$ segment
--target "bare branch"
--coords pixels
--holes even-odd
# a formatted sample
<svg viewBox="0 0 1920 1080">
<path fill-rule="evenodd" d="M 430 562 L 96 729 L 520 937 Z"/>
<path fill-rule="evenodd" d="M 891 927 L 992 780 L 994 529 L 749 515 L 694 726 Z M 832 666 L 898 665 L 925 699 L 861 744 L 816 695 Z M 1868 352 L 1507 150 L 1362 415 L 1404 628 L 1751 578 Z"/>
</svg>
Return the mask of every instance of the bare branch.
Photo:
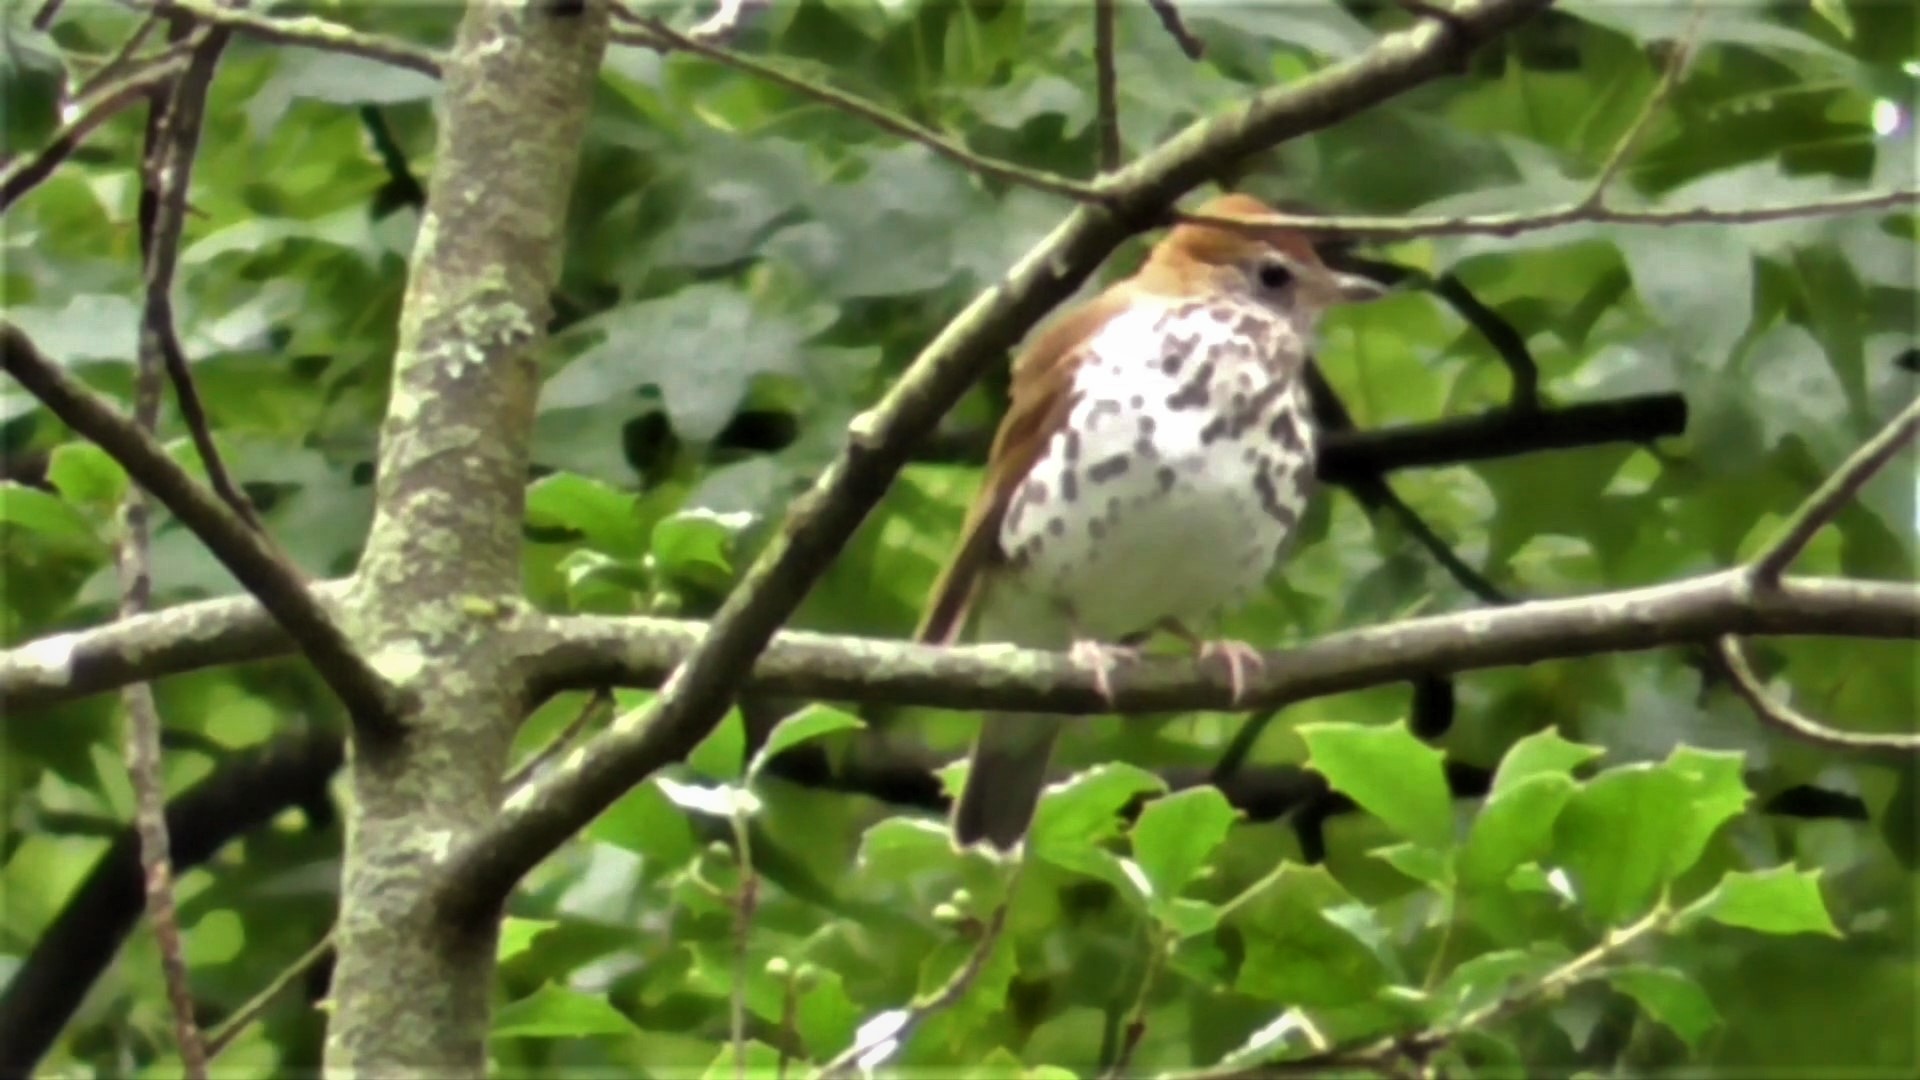
<svg viewBox="0 0 1920 1080">
<path fill-rule="evenodd" d="M 387 739 L 399 734 L 388 685 L 365 664 L 346 637 L 305 587 L 301 574 L 267 537 L 251 529 L 175 463 L 157 443 L 97 395 L 41 356 L 27 336 L 11 323 L 0 323 L 0 365 L 70 427 L 102 448 L 181 520 L 299 643 L 316 670 L 342 700 L 361 733 Z"/>
<path fill-rule="evenodd" d="M 0 173 L 0 213 L 4 213 L 20 198 L 44 181 L 104 122 L 124 109 L 142 100 L 156 87 L 162 85 L 179 73 L 187 64 L 189 55 L 185 49 L 176 49 L 134 66 L 120 79 L 94 90 L 91 95 L 76 104 L 74 117 L 63 125 L 40 150 L 9 165 Z"/>
<path fill-rule="evenodd" d="M 1148 4 L 1168 34 L 1172 36 L 1189 59 L 1198 60 L 1205 55 L 1205 45 L 1186 25 L 1173 0 L 1148 0 Z"/>
<path fill-rule="evenodd" d="M 957 1003 L 980 975 L 997 945 L 1007 916 L 1008 904 L 1004 902 L 997 906 L 979 932 L 979 939 L 966 961 L 941 989 L 927 1000 L 862 1026 L 854 1044 L 826 1064 L 815 1076 L 819 1078 L 844 1077 L 859 1073 L 868 1074 L 880 1064 L 894 1056 L 905 1039 L 926 1020 Z"/>
<path fill-rule="evenodd" d="M 228 28 L 263 41 L 349 54 L 403 68 L 436 78 L 441 75 L 441 58 L 429 50 L 360 32 L 326 19 L 313 16 L 286 17 L 268 16 L 242 8 L 218 5 L 206 0 L 169 0 L 169 6 L 190 14 L 201 23 Z"/>
<path fill-rule="evenodd" d="M 1920 432 L 1920 399 L 1916 399 L 1843 463 L 1794 513 L 1751 563 L 1754 580 L 1763 587 L 1773 585 L 1819 531 L 1834 518 L 1859 490 Z"/>
<path fill-rule="evenodd" d="M 770 83 L 862 119 L 884 131 L 920 145 L 979 174 L 1081 201 L 1098 201 L 1101 193 L 1092 185 L 976 154 L 956 141 L 861 97 L 795 76 L 769 64 L 672 29 L 660 20 L 644 17 L 616 8 L 616 14 L 632 24 L 632 28 L 614 32 L 613 39 L 616 43 L 662 51 L 675 50 L 688 52 L 745 72 Z"/>
<path fill-rule="evenodd" d="M 1115 0 L 1094 0 L 1094 54 L 1099 145 L 1099 173 L 1110 173 L 1118 170 L 1124 160 L 1118 113 Z"/>
<path fill-rule="evenodd" d="M 1920 754 L 1920 736 L 1909 734 L 1865 734 L 1839 731 L 1818 722 L 1770 696 L 1753 671 L 1738 638 L 1728 634 L 1719 639 L 1716 650 L 1729 682 L 1735 691 L 1765 725 L 1792 738 L 1828 749 L 1851 753 L 1859 753 L 1904 762 Z"/>
<path fill-rule="evenodd" d="M 1666 227 L 1696 224 L 1753 224 L 1795 219 L 1891 211 L 1920 204 L 1920 190 L 1895 190 L 1863 193 L 1805 202 L 1768 204 L 1742 208 L 1699 207 L 1670 210 L 1635 210 L 1584 206 L 1584 200 L 1549 210 L 1450 217 L 1397 217 L 1282 214 L 1255 219 L 1232 218 L 1184 212 L 1171 214 L 1175 220 L 1251 230 L 1280 227 L 1298 229 L 1325 237 L 1346 237 L 1387 241 L 1436 236 L 1481 235 L 1511 236 L 1578 224 Z"/>
<path fill-rule="evenodd" d="M 208 94 L 219 59 L 231 35 L 225 29 L 215 28 L 196 34 L 191 61 L 149 123 L 150 141 L 140 213 L 145 285 L 139 353 L 143 372 L 150 359 L 164 371 L 173 388 L 183 419 L 214 491 L 242 521 L 256 530 L 261 527 L 250 502 L 233 481 L 216 444 L 178 333 L 172 305 L 172 292 L 187 209 L 191 178 Z M 151 434 L 152 424 L 142 425 Z"/>
</svg>

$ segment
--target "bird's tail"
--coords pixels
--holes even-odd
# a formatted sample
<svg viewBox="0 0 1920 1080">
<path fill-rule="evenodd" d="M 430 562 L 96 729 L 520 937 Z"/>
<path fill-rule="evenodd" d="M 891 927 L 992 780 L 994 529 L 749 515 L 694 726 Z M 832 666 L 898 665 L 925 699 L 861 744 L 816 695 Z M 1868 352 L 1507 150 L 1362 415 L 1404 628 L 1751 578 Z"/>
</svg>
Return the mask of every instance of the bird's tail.
<svg viewBox="0 0 1920 1080">
<path fill-rule="evenodd" d="M 1045 782 L 1053 745 L 1063 723 L 1060 716 L 1042 713 L 990 713 L 983 717 L 981 730 L 973 748 L 966 782 L 953 812 L 952 826 L 956 845 L 963 848 L 982 841 L 1007 853 L 1019 846 L 1033 818 Z"/>
</svg>

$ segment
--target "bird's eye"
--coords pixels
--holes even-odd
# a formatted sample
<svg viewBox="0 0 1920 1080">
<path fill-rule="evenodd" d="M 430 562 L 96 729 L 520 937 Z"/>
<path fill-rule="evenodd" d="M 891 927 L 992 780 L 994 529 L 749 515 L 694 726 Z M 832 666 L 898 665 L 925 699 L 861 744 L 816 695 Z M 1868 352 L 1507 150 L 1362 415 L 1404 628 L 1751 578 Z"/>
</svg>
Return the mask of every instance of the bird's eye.
<svg viewBox="0 0 1920 1080">
<path fill-rule="evenodd" d="M 1292 269 L 1283 262 L 1276 260 L 1262 262 L 1257 271 L 1258 281 L 1264 289 L 1277 290 L 1284 288 L 1294 280 L 1295 275 Z"/>
</svg>

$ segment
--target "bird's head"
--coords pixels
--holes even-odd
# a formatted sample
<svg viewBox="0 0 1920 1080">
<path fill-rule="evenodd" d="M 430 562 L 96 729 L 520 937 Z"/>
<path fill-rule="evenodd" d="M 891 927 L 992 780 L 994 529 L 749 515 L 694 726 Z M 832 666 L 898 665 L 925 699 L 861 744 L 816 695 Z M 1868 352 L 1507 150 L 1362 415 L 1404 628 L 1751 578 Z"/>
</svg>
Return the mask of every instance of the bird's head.
<svg viewBox="0 0 1920 1080">
<path fill-rule="evenodd" d="M 1334 270 L 1323 264 L 1305 234 L 1287 228 L 1235 229 L 1200 223 L 1181 223 L 1155 246 L 1140 274 L 1143 286 L 1180 295 L 1232 295 L 1271 307 L 1297 321 L 1309 323 L 1334 305 L 1374 299 L 1385 291 L 1379 282 Z M 1255 197 L 1236 193 L 1215 197 L 1199 207 L 1199 213 L 1210 217 L 1253 218 L 1273 216 L 1276 212 Z"/>
</svg>

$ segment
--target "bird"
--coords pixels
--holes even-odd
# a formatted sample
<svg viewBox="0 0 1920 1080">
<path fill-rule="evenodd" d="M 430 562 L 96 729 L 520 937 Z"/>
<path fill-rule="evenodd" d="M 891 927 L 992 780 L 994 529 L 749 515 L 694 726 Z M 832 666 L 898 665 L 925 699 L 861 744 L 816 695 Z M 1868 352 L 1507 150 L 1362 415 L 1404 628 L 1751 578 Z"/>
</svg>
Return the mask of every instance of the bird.
<svg viewBox="0 0 1920 1080">
<path fill-rule="evenodd" d="M 1099 694 L 1112 703 L 1111 675 L 1155 629 L 1171 632 L 1206 657 L 1223 659 L 1236 702 L 1259 653 L 1245 642 L 1202 640 L 1190 624 L 1245 602 L 1262 586 L 1285 554 L 1313 487 L 1315 440 L 1304 372 L 1318 319 L 1328 308 L 1379 296 L 1379 283 L 1327 268 L 1304 233 L 1280 228 L 1239 228 L 1188 219 L 1159 239 L 1136 272 L 1041 326 L 1013 360 L 1009 407 L 990 447 L 981 488 L 969 507 L 956 545 L 933 585 L 915 636 L 921 643 L 996 642 L 1067 651 L 1090 670 Z M 1038 712 L 986 714 L 951 818 L 954 844 L 1017 852 L 1036 810 L 1063 718 Z M 1228 192 L 1203 203 L 1198 218 L 1260 219 L 1275 212 L 1250 194 Z"/>
</svg>

